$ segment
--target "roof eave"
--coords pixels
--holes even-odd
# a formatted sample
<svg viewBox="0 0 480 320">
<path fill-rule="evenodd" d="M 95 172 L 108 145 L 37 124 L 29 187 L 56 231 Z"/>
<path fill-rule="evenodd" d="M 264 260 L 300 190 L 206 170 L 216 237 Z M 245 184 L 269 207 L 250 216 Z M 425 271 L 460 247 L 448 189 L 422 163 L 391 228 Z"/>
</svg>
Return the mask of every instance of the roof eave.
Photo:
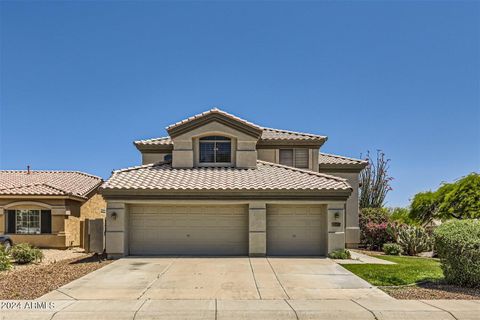
<svg viewBox="0 0 480 320">
<path fill-rule="evenodd" d="M 290 190 L 237 190 L 233 191 L 205 190 L 165 190 L 125 189 L 118 189 L 104 188 L 99 191 L 105 199 L 150 199 L 193 200 L 257 200 L 261 199 L 292 200 L 332 200 L 343 201 L 348 199 L 352 191 L 351 187 L 347 189 L 306 191 Z"/>
<path fill-rule="evenodd" d="M 88 199 L 86 197 L 71 195 L 49 195 L 19 194 L 2 194 L 1 196 L 0 194 L 0 199 L 69 199 L 82 202 L 84 202 Z"/>
</svg>

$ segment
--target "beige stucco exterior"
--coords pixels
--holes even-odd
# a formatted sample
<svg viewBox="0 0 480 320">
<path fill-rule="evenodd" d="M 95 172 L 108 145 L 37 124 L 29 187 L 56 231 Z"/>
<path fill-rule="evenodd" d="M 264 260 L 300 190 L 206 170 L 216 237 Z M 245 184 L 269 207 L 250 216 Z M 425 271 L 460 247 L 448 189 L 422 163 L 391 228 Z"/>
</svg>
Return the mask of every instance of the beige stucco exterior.
<svg viewBox="0 0 480 320">
<path fill-rule="evenodd" d="M 0 198 L 0 234 L 6 233 L 6 210 L 21 209 L 26 209 L 51 210 L 51 234 L 28 235 L 22 234 L 8 234 L 15 244 L 26 242 L 41 248 L 57 248 L 62 249 L 80 245 L 80 223 L 86 219 L 90 219 L 105 218 L 105 213 L 106 203 L 101 195 L 95 192 L 91 192 L 87 201 L 81 201 L 64 198 L 32 197 Z"/>
<path fill-rule="evenodd" d="M 321 254 L 345 247 L 344 216 L 345 201 L 286 201 L 276 200 L 256 201 L 192 200 L 177 201 L 171 200 L 120 200 L 107 201 L 106 232 L 106 250 L 110 258 L 116 258 L 130 255 L 130 243 L 131 233 L 129 229 L 131 215 L 140 212 L 139 206 L 145 208 L 145 213 L 160 214 L 167 212 L 176 212 L 175 207 L 179 208 L 178 212 L 184 212 L 184 206 L 199 207 L 207 207 L 218 206 L 223 208 L 228 207 L 248 206 L 248 255 L 253 256 L 267 256 L 268 249 L 267 245 L 268 229 L 267 221 L 269 212 L 267 208 L 284 207 L 293 214 L 318 210 L 322 217 L 322 223 L 317 230 L 322 240 L 321 246 L 325 249 Z M 338 226 L 332 226 L 332 222 L 338 222 Z"/>
<path fill-rule="evenodd" d="M 130 216 L 138 211 L 138 206 L 155 207 L 145 221 L 144 225 L 151 223 L 162 224 L 161 219 L 157 219 L 154 212 L 175 211 L 171 206 L 198 206 L 205 207 L 223 205 L 241 205 L 248 208 L 248 252 L 249 256 L 264 256 L 269 254 L 269 246 L 279 245 L 275 241 L 289 242 L 289 237 L 298 237 L 296 244 L 288 243 L 295 252 L 295 246 L 310 245 L 316 248 L 308 251 L 305 246 L 299 252 L 322 255 L 337 249 L 357 246 L 359 241 L 358 218 L 358 172 L 329 173 L 347 179 L 353 189 L 348 199 L 346 194 L 340 195 L 335 191 L 316 194 L 312 197 L 291 193 L 288 198 L 281 197 L 279 191 L 264 197 L 259 193 L 249 200 L 249 193 L 222 198 L 222 193 L 206 197 L 196 196 L 194 191 L 186 197 L 181 190 L 171 190 L 169 195 L 162 194 L 156 198 L 155 189 L 147 196 L 143 196 L 139 190 L 120 189 L 119 193 L 103 193 L 107 200 L 106 233 L 106 250 L 110 257 L 130 256 L 132 232 L 139 232 L 132 229 Z M 150 164 L 163 161 L 166 154 L 172 154 L 172 169 L 187 169 L 213 165 L 243 168 L 257 168 L 257 159 L 273 163 L 280 163 L 280 149 L 308 149 L 308 168 L 304 169 L 316 172 L 323 172 L 319 166 L 319 151 L 326 138 L 315 137 L 288 139 L 288 137 L 272 138 L 263 138 L 264 129 L 231 117 L 219 115 L 213 110 L 205 116 L 198 115 L 167 128 L 171 138 L 157 147 L 139 142 L 137 147 L 142 154 L 142 164 Z M 207 136 L 224 136 L 231 139 L 231 164 L 203 164 L 199 162 L 199 138 Z M 276 252 L 282 254 L 281 246 L 277 246 Z M 282 236 L 282 227 L 286 230 L 286 234 Z M 175 232 L 168 229 L 168 233 Z"/>
<path fill-rule="evenodd" d="M 256 166 L 257 155 L 256 150 L 256 144 L 259 139 L 221 123 L 214 121 L 172 138 L 174 146 L 172 154 L 172 164 L 174 168 L 190 168 L 200 166 L 198 150 L 199 138 L 209 136 L 219 135 L 228 137 L 232 139 L 232 160 L 230 165 L 241 168 L 251 168 Z"/>
</svg>

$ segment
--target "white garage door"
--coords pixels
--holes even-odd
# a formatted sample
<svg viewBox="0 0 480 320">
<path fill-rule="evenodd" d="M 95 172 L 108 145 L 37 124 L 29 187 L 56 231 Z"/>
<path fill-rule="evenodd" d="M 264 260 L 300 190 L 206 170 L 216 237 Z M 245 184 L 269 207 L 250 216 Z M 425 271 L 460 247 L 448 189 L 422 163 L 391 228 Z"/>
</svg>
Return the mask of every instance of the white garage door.
<svg viewBox="0 0 480 320">
<path fill-rule="evenodd" d="M 327 235 L 326 230 L 326 211 L 323 205 L 305 205 L 301 206 L 291 205 L 267 205 L 267 255 L 294 255 L 299 256 L 322 255 L 326 254 Z"/>
<path fill-rule="evenodd" d="M 129 207 L 130 218 L 129 229 L 129 255 L 248 255 L 248 207 L 243 205 L 213 206 L 145 206 L 138 205 Z"/>
</svg>

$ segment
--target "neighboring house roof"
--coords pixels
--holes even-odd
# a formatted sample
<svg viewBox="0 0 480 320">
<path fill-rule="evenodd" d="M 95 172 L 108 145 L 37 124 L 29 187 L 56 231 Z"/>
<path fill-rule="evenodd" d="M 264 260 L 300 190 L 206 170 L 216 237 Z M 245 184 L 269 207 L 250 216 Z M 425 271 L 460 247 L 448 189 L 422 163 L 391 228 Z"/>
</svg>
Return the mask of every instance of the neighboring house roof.
<svg viewBox="0 0 480 320">
<path fill-rule="evenodd" d="M 36 196 L 59 196 L 74 197 L 82 199 L 86 199 L 89 193 L 99 186 L 103 180 L 99 177 L 76 171 L 41 171 L 33 170 L 29 171 L 19 170 L 0 170 L 0 196 L 23 196 L 27 195 Z"/>
<path fill-rule="evenodd" d="M 170 163 L 163 163 L 151 164 L 114 171 L 111 177 L 101 186 L 102 194 L 107 194 L 124 191 L 129 194 L 133 194 L 132 190 L 142 193 L 170 193 L 181 191 L 181 194 L 192 192 L 234 192 L 238 191 L 245 192 L 251 191 L 258 192 L 315 192 L 318 196 L 319 191 L 341 193 L 348 196 L 352 189 L 345 179 L 311 171 L 294 168 L 258 160 L 257 168 L 245 169 L 226 167 L 200 167 L 184 169 L 173 169 Z"/>
<path fill-rule="evenodd" d="M 359 159 L 352 158 L 336 155 L 324 153 L 319 153 L 319 164 L 320 170 L 325 169 L 333 170 L 336 169 L 354 169 L 360 170 L 364 168 L 368 165 L 368 161 Z"/>
</svg>

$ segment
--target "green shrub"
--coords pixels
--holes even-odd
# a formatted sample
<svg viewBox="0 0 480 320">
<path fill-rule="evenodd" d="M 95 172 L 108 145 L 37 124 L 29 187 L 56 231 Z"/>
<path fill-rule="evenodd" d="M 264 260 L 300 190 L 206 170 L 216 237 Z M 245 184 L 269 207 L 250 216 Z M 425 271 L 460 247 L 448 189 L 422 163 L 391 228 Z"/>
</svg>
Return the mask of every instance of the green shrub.
<svg viewBox="0 0 480 320">
<path fill-rule="evenodd" d="M 389 232 L 391 232 L 397 244 L 399 244 L 402 248 L 404 253 L 407 255 L 413 256 L 426 251 L 432 250 L 433 245 L 433 241 L 428 233 L 424 228 L 415 226 L 402 225 L 398 225 L 392 227 Z"/>
<path fill-rule="evenodd" d="M 0 271 L 8 270 L 11 269 L 12 265 L 11 258 L 7 251 L 6 250 L 3 245 L 0 245 Z"/>
<path fill-rule="evenodd" d="M 25 264 L 33 262 L 41 261 L 43 257 L 43 253 L 37 248 L 31 246 L 30 244 L 26 243 L 20 243 L 22 244 L 15 245 L 11 250 L 11 255 L 16 262 L 16 263 L 21 264 Z"/>
<path fill-rule="evenodd" d="M 435 245 L 436 249 L 441 261 L 441 265 L 446 281 L 452 284 L 473 287 L 480 286 L 480 220 L 460 220 L 458 221 L 450 221 L 443 224 L 434 231 Z"/>
<path fill-rule="evenodd" d="M 383 252 L 388 255 L 392 255 L 396 256 L 401 255 L 403 251 L 402 247 L 398 244 L 394 243 L 387 243 L 383 245 Z"/>
<path fill-rule="evenodd" d="M 351 259 L 351 255 L 349 250 L 343 249 L 337 249 L 339 250 L 335 250 L 328 254 L 328 257 L 332 259 Z"/>
</svg>

